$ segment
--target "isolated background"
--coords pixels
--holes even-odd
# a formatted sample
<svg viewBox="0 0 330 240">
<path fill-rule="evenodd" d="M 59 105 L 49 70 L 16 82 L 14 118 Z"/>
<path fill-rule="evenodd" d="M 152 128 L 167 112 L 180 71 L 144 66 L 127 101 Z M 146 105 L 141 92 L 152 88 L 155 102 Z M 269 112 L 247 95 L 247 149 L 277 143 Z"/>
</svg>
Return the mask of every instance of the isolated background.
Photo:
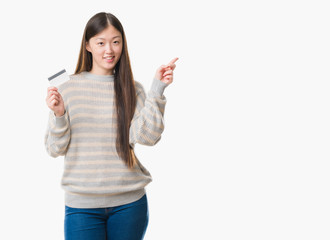
<svg viewBox="0 0 330 240">
<path fill-rule="evenodd" d="M 45 102 L 48 77 L 64 68 L 70 75 L 74 72 L 84 28 L 89 18 L 101 11 L 111 12 L 119 18 L 125 29 L 135 79 L 149 90 L 156 68 L 179 56 L 174 82 L 166 91 L 165 131 L 160 142 L 154 147 L 137 146 L 137 155 L 155 179 L 147 188 L 150 211 L 150 221 L 145 240 L 189 239 L 254 240 L 329 239 L 330 210 L 329 175 L 330 116 L 329 111 L 330 9 L 326 1 L 256 1 L 209 1 L 97 1 L 30 1 L 1 2 L 0 11 L 1 37 L 1 90 L 0 97 L 1 117 L 0 132 L 1 136 L 0 213 L 1 224 L 0 239 L 63 239 L 64 193 L 60 186 L 64 157 L 54 159 L 47 155 L 43 143 L 49 112 Z"/>
</svg>

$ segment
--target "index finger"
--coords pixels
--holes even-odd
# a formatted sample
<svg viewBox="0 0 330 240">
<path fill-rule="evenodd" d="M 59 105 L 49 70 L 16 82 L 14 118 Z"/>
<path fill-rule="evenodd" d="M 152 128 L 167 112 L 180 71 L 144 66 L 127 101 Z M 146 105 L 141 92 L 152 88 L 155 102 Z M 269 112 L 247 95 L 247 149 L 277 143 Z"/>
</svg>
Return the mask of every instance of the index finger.
<svg viewBox="0 0 330 240">
<path fill-rule="evenodd" d="M 175 58 L 174 59 L 170 61 L 168 65 L 171 65 L 175 63 L 179 58 L 177 57 Z"/>
</svg>

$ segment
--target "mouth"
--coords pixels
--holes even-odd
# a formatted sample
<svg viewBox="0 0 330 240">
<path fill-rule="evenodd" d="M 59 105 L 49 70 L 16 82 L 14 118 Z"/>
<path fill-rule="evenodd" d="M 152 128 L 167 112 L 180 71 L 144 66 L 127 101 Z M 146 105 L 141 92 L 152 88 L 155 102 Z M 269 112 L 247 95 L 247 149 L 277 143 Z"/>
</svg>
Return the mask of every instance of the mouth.
<svg viewBox="0 0 330 240">
<path fill-rule="evenodd" d="M 110 56 L 112 57 L 104 57 L 105 61 L 108 62 L 113 62 L 114 60 L 114 56 Z"/>
</svg>

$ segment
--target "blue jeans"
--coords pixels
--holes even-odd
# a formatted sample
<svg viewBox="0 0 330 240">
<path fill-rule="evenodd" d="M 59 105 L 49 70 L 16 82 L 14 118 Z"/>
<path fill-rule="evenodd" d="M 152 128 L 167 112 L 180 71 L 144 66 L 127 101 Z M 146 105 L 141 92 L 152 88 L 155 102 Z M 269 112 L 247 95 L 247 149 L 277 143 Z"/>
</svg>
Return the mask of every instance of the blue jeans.
<svg viewBox="0 0 330 240">
<path fill-rule="evenodd" d="M 140 199 L 131 203 L 119 206 L 106 208 L 91 208 L 87 209 L 81 208 L 72 208 L 65 205 L 65 219 L 64 223 L 65 237 L 66 240 L 122 240 L 143 240 L 148 223 L 149 216 L 148 215 L 148 204 L 146 194 Z"/>
</svg>

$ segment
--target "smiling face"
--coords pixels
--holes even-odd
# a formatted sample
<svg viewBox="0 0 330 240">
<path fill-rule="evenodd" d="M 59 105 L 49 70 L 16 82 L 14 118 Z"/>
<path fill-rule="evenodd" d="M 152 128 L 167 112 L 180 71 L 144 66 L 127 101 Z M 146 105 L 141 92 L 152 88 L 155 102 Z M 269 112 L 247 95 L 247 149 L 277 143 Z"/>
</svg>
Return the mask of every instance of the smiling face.
<svg viewBox="0 0 330 240">
<path fill-rule="evenodd" d="M 110 25 L 102 31 L 91 38 L 86 44 L 86 48 L 92 55 L 93 62 L 91 71 L 89 72 L 98 75 L 114 75 L 114 69 L 121 56 L 123 44 L 122 37 L 121 33 L 117 29 L 111 25 Z"/>
</svg>

